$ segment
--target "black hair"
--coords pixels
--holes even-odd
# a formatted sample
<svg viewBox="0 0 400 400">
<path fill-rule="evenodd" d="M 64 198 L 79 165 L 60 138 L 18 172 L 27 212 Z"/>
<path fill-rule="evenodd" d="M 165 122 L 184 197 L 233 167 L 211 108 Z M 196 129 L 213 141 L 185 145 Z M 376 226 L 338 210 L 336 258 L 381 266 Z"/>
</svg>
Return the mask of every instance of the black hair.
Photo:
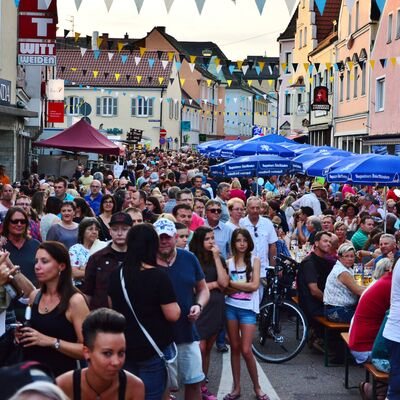
<svg viewBox="0 0 400 400">
<path fill-rule="evenodd" d="M 213 256 L 211 251 L 207 251 L 204 247 L 204 241 L 207 234 L 214 231 L 210 227 L 200 226 L 195 230 L 192 238 L 189 244 L 189 249 L 198 259 L 204 271 L 204 269 L 206 264 L 210 262 Z"/>
<path fill-rule="evenodd" d="M 29 238 L 28 232 L 29 224 L 29 219 L 27 214 L 23 208 L 18 206 L 14 206 L 9 208 L 4 219 L 2 229 L 2 235 L 7 238 L 9 234 L 9 231 L 10 221 L 13 215 L 18 212 L 22 214 L 23 214 L 25 221 L 25 227 L 23 235 L 24 238 Z"/>
<path fill-rule="evenodd" d="M 83 342 L 85 346 L 92 350 L 98 333 L 112 333 L 117 334 L 124 333 L 126 326 L 126 320 L 124 316 L 118 312 L 108 308 L 100 308 L 91 312 L 85 319 L 82 325 Z"/>
<path fill-rule="evenodd" d="M 112 213 L 116 212 L 117 204 L 115 198 L 110 194 L 105 194 L 102 198 L 100 204 L 100 213 L 101 215 L 104 211 L 104 202 L 107 200 L 111 199 L 113 203 L 113 206 Z"/>
<path fill-rule="evenodd" d="M 310 216 L 314 215 L 314 211 L 313 211 L 312 207 L 306 206 L 302 206 L 304 207 L 300 207 L 301 212 L 306 215 L 309 216 Z"/>
<path fill-rule="evenodd" d="M 61 200 L 54 196 L 52 196 L 47 199 L 46 204 L 44 208 L 44 212 L 47 214 L 51 213 L 52 214 L 58 215 L 59 214 L 61 210 L 61 206 L 63 202 Z"/>
<path fill-rule="evenodd" d="M 178 213 L 179 210 L 182 209 L 192 211 L 192 209 L 189 205 L 184 203 L 185 204 L 181 204 L 175 205 L 172 211 L 173 216 L 176 217 Z"/>
<path fill-rule="evenodd" d="M 187 226 L 179 222 L 175 222 L 175 224 L 174 222 L 176 230 L 185 229 L 187 229 Z"/>
<path fill-rule="evenodd" d="M 158 215 L 162 213 L 161 207 L 159 201 L 157 197 L 153 196 L 149 196 L 146 201 L 153 203 L 154 209 L 153 213 Z"/>
</svg>

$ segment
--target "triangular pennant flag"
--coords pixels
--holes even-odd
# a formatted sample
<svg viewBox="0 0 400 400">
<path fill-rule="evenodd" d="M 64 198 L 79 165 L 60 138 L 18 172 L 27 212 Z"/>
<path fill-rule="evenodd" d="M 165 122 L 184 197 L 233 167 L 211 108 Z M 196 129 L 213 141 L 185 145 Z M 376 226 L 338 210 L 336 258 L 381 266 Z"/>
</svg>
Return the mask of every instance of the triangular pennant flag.
<svg viewBox="0 0 400 400">
<path fill-rule="evenodd" d="M 175 79 L 174 78 L 170 78 L 169 80 L 171 85 L 172 85 Z"/>
<path fill-rule="evenodd" d="M 100 49 L 103 42 L 103 38 L 99 37 L 98 39 L 97 37 L 97 45 L 98 49 Z"/>
<path fill-rule="evenodd" d="M 140 57 L 136 57 L 134 58 L 136 66 L 138 66 L 139 62 L 140 64 L 141 58 Z"/>
<path fill-rule="evenodd" d="M 160 60 L 162 56 L 163 52 L 163 51 L 158 50 L 157 53 L 158 60 Z"/>
<path fill-rule="evenodd" d="M 346 0 L 346 3 L 347 9 L 350 15 L 352 14 L 353 7 L 355 2 L 355 0 Z"/>
<path fill-rule="evenodd" d="M 317 72 L 319 72 L 320 64 L 321 63 L 314 63 L 314 65 L 316 69 Z"/>
<path fill-rule="evenodd" d="M 88 35 L 86 35 L 86 47 L 90 47 L 88 46 L 92 43 L 91 42 L 92 37 Z"/>
<path fill-rule="evenodd" d="M 79 39 L 81 34 L 77 32 L 75 32 L 74 34 L 74 38 L 75 44 Z"/>
<path fill-rule="evenodd" d="M 82 1 L 83 0 L 75 0 L 75 3 L 77 11 L 78 11 L 81 5 Z"/>
<path fill-rule="evenodd" d="M 70 32 L 70 30 L 64 29 L 64 38 L 66 38 Z"/>
<path fill-rule="evenodd" d="M 109 61 L 111 61 L 114 55 L 114 53 L 112 52 L 108 52 L 108 57 Z"/>
<path fill-rule="evenodd" d="M 259 11 L 260 15 L 262 14 L 266 1 L 267 0 L 255 0 L 257 6 Z"/>
<path fill-rule="evenodd" d="M 146 48 L 142 47 L 139 48 L 140 54 L 140 55 L 142 58 L 145 53 L 146 51 Z"/>
<path fill-rule="evenodd" d="M 296 72 L 298 67 L 298 63 L 292 63 L 292 67 L 294 72 Z"/>
<path fill-rule="evenodd" d="M 386 58 L 383 58 L 379 60 L 381 64 L 382 68 L 386 68 L 387 60 Z"/>
<path fill-rule="evenodd" d="M 311 76 L 309 79 L 310 84 L 313 84 L 314 80 L 313 76 L 312 78 Z"/>
<path fill-rule="evenodd" d="M 330 76 L 329 78 L 330 82 L 333 82 L 334 80 L 334 76 Z"/>
<path fill-rule="evenodd" d="M 192 73 L 194 72 L 195 64 L 193 63 L 189 63 L 189 66 Z"/>
<path fill-rule="evenodd" d="M 172 62 L 172 61 L 174 58 L 175 53 L 173 52 L 168 52 L 168 61 L 171 62 Z"/>
<path fill-rule="evenodd" d="M 152 76 L 148 76 L 148 82 L 151 83 L 153 79 L 153 77 Z M 149 98 L 145 98 L 147 102 L 147 100 Z"/>
<path fill-rule="evenodd" d="M 121 52 L 125 45 L 126 44 L 122 42 L 118 42 L 117 45 L 118 52 Z"/>
<path fill-rule="evenodd" d="M 396 66 L 397 62 L 397 61 L 396 57 L 391 57 L 390 60 L 393 67 Z"/>
<path fill-rule="evenodd" d="M 266 62 L 260 61 L 259 60 L 258 64 L 262 72 L 263 68 L 264 70 L 265 63 Z"/>
<path fill-rule="evenodd" d="M 60 69 L 63 74 L 66 68 L 65 66 L 61 66 Z"/>
<path fill-rule="evenodd" d="M 194 64 L 196 60 L 197 57 L 192 55 L 190 55 L 189 59 L 190 57 L 190 63 Z"/>
<path fill-rule="evenodd" d="M 247 72 L 249 68 L 249 66 L 248 65 L 243 65 L 242 67 L 242 71 L 245 76 Z"/>
<path fill-rule="evenodd" d="M 108 72 L 104 72 L 104 78 L 107 79 L 109 75 L 109 73 Z"/>
<path fill-rule="evenodd" d="M 375 60 L 369 60 L 370 65 L 373 70 L 375 66 Z"/>
<path fill-rule="evenodd" d="M 307 73 L 308 72 L 310 65 L 310 63 L 303 63 L 304 69 Z"/>
<path fill-rule="evenodd" d="M 155 60 L 153 58 L 149 58 L 148 61 L 150 69 L 151 68 L 154 66 Z"/>
<path fill-rule="evenodd" d="M 14 0 L 16 8 L 18 8 L 20 3 L 20 0 Z"/>
<path fill-rule="evenodd" d="M 182 64 L 181 62 L 176 61 L 175 64 L 177 71 L 179 72 L 181 68 Z"/>
<path fill-rule="evenodd" d="M 207 82 L 208 87 L 210 87 L 212 83 L 212 80 L 210 79 L 208 79 Z"/>
<path fill-rule="evenodd" d="M 144 0 L 135 0 L 135 2 L 138 13 L 140 13 L 141 9 L 143 5 Z"/>
<path fill-rule="evenodd" d="M 197 79 L 197 81 L 198 87 L 200 85 L 202 80 L 201 79 Z"/>
<path fill-rule="evenodd" d="M 159 84 L 162 85 L 163 81 L 164 81 L 164 77 L 158 77 Z"/>
<path fill-rule="evenodd" d="M 326 69 L 329 70 L 331 69 L 332 65 L 332 64 L 328 62 L 329 63 L 325 63 Z"/>
<path fill-rule="evenodd" d="M 142 76 L 136 76 L 136 81 L 137 79 L 138 84 L 140 84 L 142 79 Z"/>
<path fill-rule="evenodd" d="M 128 55 L 121 55 L 121 60 L 123 65 L 124 64 L 126 63 L 128 59 Z"/>
<path fill-rule="evenodd" d="M 185 60 L 185 55 L 183 54 L 179 54 L 179 59 L 182 64 L 183 62 L 184 58 Z"/>
<path fill-rule="evenodd" d="M 100 52 L 101 54 L 100 50 L 94 50 L 94 52 L 93 52 L 95 60 L 98 60 L 99 56 L 100 58 Z"/>
<path fill-rule="evenodd" d="M 258 80 L 260 87 L 263 83 L 263 80 L 262 79 L 258 79 Z"/>
<path fill-rule="evenodd" d="M 230 65 L 228 68 L 230 73 L 232 74 L 235 68 L 235 66 L 234 65 Z"/>
<path fill-rule="evenodd" d="M 165 70 L 167 66 L 169 61 L 165 60 L 162 60 L 161 63 L 163 67 L 164 71 Z"/>
<path fill-rule="evenodd" d="M 219 74 L 222 68 L 222 65 L 218 65 L 216 68 L 216 72 Z"/>
<path fill-rule="evenodd" d="M 193 99 L 190 99 L 188 100 L 190 105 L 192 105 Z"/>
<path fill-rule="evenodd" d="M 169 13 L 171 8 L 174 1 L 175 0 L 164 0 L 165 5 L 167 12 L 168 13 Z"/>
<path fill-rule="evenodd" d="M 253 80 L 247 80 L 248 85 L 251 86 L 252 86 Z"/>
<path fill-rule="evenodd" d="M 107 46 L 108 50 L 111 50 L 113 46 L 114 43 L 113 40 L 107 40 Z"/>
<path fill-rule="evenodd" d="M 78 70 L 76 69 L 78 68 L 74 67 L 69 68 L 71 69 L 71 71 L 75 72 Z"/>
<path fill-rule="evenodd" d="M 317 5 L 319 12 L 321 15 L 322 16 L 324 12 L 325 7 L 327 0 L 315 0 L 315 4 Z"/>
<path fill-rule="evenodd" d="M 180 78 L 180 83 L 182 87 L 184 86 L 186 79 L 184 78 Z"/>
<path fill-rule="evenodd" d="M 116 73 L 114 74 L 115 76 L 116 81 L 118 81 L 120 78 L 120 73 Z"/>
<path fill-rule="evenodd" d="M 381 13 L 382 13 L 385 5 L 386 0 L 376 0 L 376 2 Z"/>
<path fill-rule="evenodd" d="M 274 80 L 270 79 L 267 81 L 270 86 L 272 86 L 274 82 Z"/>
<path fill-rule="evenodd" d="M 201 14 L 205 3 L 205 0 L 195 0 L 198 10 L 199 14 Z"/>
<path fill-rule="evenodd" d="M 80 47 L 82 48 L 80 48 L 81 54 L 82 58 L 83 57 L 87 51 L 87 48 Z"/>
<path fill-rule="evenodd" d="M 241 69 L 243 64 L 243 60 L 238 60 L 237 63 L 237 68 L 240 70 Z"/>
<path fill-rule="evenodd" d="M 290 15 L 292 15 L 295 8 L 298 2 L 298 0 L 285 0 L 288 10 Z"/>
<path fill-rule="evenodd" d="M 232 80 L 227 80 L 228 87 L 230 87 L 232 83 Z"/>
<path fill-rule="evenodd" d="M 82 75 L 85 76 L 86 76 L 87 72 L 87 70 L 82 70 Z"/>
<path fill-rule="evenodd" d="M 352 68 L 353 70 L 354 62 L 353 61 L 347 61 L 347 65 L 351 72 Z"/>
<path fill-rule="evenodd" d="M 281 67 L 283 72 L 285 72 L 287 67 L 287 63 L 281 63 Z"/>
<path fill-rule="evenodd" d="M 99 71 L 95 70 L 94 69 L 93 74 L 94 78 L 98 78 L 97 77 L 99 73 Z"/>
<path fill-rule="evenodd" d="M 114 0 L 104 0 L 108 11 L 109 11 L 112 5 L 113 1 Z"/>
<path fill-rule="evenodd" d="M 220 65 L 221 61 L 218 57 L 215 57 L 214 60 L 215 65 L 218 67 Z"/>
<path fill-rule="evenodd" d="M 130 74 L 126 74 L 126 79 L 128 82 L 131 76 Z"/>
</svg>

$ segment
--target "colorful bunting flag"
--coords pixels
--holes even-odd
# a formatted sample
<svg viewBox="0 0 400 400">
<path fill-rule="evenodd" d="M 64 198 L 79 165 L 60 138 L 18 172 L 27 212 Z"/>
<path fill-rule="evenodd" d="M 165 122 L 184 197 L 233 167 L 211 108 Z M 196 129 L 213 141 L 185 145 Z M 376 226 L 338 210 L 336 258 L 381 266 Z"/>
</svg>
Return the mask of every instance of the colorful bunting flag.
<svg viewBox="0 0 400 400">
<path fill-rule="evenodd" d="M 142 57 L 136 57 L 134 58 L 136 66 L 138 66 L 139 62 L 140 64 L 141 58 Z"/>
<path fill-rule="evenodd" d="M 230 74 L 232 74 L 235 68 L 234 65 L 231 65 L 228 67 Z"/>
<path fill-rule="evenodd" d="M 82 1 L 83 0 L 75 0 L 75 3 L 77 11 L 78 11 L 81 5 Z"/>
<path fill-rule="evenodd" d="M 208 87 L 210 87 L 212 83 L 212 80 L 210 79 L 208 79 L 207 82 Z"/>
<path fill-rule="evenodd" d="M 323 15 L 327 0 L 315 0 L 315 4 L 316 4 L 321 15 L 321 16 Z"/>
<path fill-rule="evenodd" d="M 261 16 L 266 2 L 266 0 L 255 0 L 257 7 L 259 11 L 259 12 Z"/>
<path fill-rule="evenodd" d="M 190 63 L 194 64 L 196 60 L 197 57 L 192 55 L 190 55 L 189 59 L 190 57 Z"/>
<path fill-rule="evenodd" d="M 13 0 L 15 1 L 15 5 L 17 9 L 18 8 L 20 3 L 20 0 Z"/>
<path fill-rule="evenodd" d="M 64 29 L 64 38 L 66 38 L 70 32 L 70 30 Z"/>
<path fill-rule="evenodd" d="M 182 64 L 181 62 L 176 61 L 175 64 L 177 71 L 179 72 L 181 68 Z"/>
<path fill-rule="evenodd" d="M 376 0 L 376 2 L 381 13 L 382 13 L 385 5 L 386 0 Z"/>
<path fill-rule="evenodd" d="M 164 81 L 164 77 L 158 77 L 159 84 L 162 85 L 163 81 Z"/>
<path fill-rule="evenodd" d="M 97 38 L 97 45 L 98 49 L 100 49 L 103 41 L 103 39 L 104 38 L 101 37 Z"/>
<path fill-rule="evenodd" d="M 86 52 L 87 52 L 87 48 L 80 47 L 82 48 L 80 48 L 81 54 L 81 55 L 83 58 Z"/>
<path fill-rule="evenodd" d="M 139 14 L 143 5 L 144 0 L 135 0 L 135 2 L 138 13 Z"/>
<path fill-rule="evenodd" d="M 118 42 L 117 45 L 118 52 L 121 52 L 125 45 L 126 44 L 122 42 Z"/>
<path fill-rule="evenodd" d="M 258 64 L 261 70 L 261 73 L 264 68 L 265 64 L 265 62 L 261 61 L 260 61 L 259 60 Z"/>
<path fill-rule="evenodd" d="M 93 77 L 96 78 L 98 77 L 99 71 L 95 70 L 93 72 Z"/>
<path fill-rule="evenodd" d="M 128 55 L 121 55 L 121 60 L 123 65 L 124 64 L 126 63 L 128 59 Z"/>
<path fill-rule="evenodd" d="M 174 58 L 175 53 L 171 51 L 172 52 L 168 52 L 168 61 L 171 62 L 172 62 L 172 61 Z"/>
<path fill-rule="evenodd" d="M 307 72 L 308 72 L 310 65 L 310 63 L 303 63 L 304 70 Z"/>
<path fill-rule="evenodd" d="M 74 38 L 75 44 L 79 39 L 81 34 L 77 32 L 75 32 L 74 34 Z"/>
<path fill-rule="evenodd" d="M 393 67 L 395 67 L 397 63 L 397 61 L 396 57 L 392 57 L 390 60 L 392 64 Z"/>
<path fill-rule="evenodd" d="M 145 53 L 146 51 L 146 48 L 142 47 L 139 48 L 140 55 L 142 58 Z"/>
<path fill-rule="evenodd" d="M 346 0 L 346 3 L 347 9 L 350 15 L 352 14 L 353 7 L 355 2 L 355 0 Z"/>
<path fill-rule="evenodd" d="M 114 53 L 112 52 L 108 52 L 108 57 L 109 61 L 111 61 L 114 55 Z"/>
<path fill-rule="evenodd" d="M 136 81 L 137 79 L 138 84 L 140 84 L 142 79 L 142 76 L 136 76 Z"/>
<path fill-rule="evenodd" d="M 218 74 L 219 74 L 222 68 L 222 65 L 218 65 L 216 68 L 217 75 Z"/>
<path fill-rule="evenodd" d="M 180 78 L 180 83 L 182 87 L 184 86 L 186 79 L 184 78 Z"/>
<path fill-rule="evenodd" d="M 242 71 L 245 76 L 247 72 L 249 68 L 249 66 L 248 65 L 243 65 L 242 67 Z"/>
<path fill-rule="evenodd" d="M 99 60 L 98 59 L 100 56 L 100 52 L 101 54 L 100 50 L 94 50 L 94 56 L 95 60 Z"/>
<path fill-rule="evenodd" d="M 237 63 L 237 68 L 240 70 L 241 69 L 243 64 L 243 60 L 238 60 Z"/>
<path fill-rule="evenodd" d="M 189 66 L 192 73 L 194 72 L 195 64 L 193 63 L 189 63 Z"/>
<path fill-rule="evenodd" d="M 75 72 L 78 70 L 76 69 L 78 68 L 74 67 L 69 68 L 71 69 L 71 71 Z"/>
<path fill-rule="evenodd" d="M 117 82 L 120 78 L 120 73 L 115 73 L 115 78 Z"/>
<path fill-rule="evenodd" d="M 153 68 L 155 61 L 155 59 L 151 58 L 148 59 L 149 67 L 152 68 Z"/>
<path fill-rule="evenodd" d="M 104 0 L 108 11 L 108 13 L 112 5 L 113 1 L 114 0 Z"/>
<path fill-rule="evenodd" d="M 168 64 L 168 61 L 166 60 L 162 60 L 161 63 L 163 67 L 164 71 L 165 70 Z"/>
<path fill-rule="evenodd" d="M 201 15 L 205 2 L 205 0 L 195 0 L 198 10 L 199 14 Z"/>
<path fill-rule="evenodd" d="M 167 12 L 168 13 L 169 13 L 174 1 L 175 0 L 164 0 L 165 5 Z"/>
<path fill-rule="evenodd" d="M 293 14 L 294 10 L 298 3 L 298 0 L 285 0 L 290 16 L 291 15 Z"/>
</svg>

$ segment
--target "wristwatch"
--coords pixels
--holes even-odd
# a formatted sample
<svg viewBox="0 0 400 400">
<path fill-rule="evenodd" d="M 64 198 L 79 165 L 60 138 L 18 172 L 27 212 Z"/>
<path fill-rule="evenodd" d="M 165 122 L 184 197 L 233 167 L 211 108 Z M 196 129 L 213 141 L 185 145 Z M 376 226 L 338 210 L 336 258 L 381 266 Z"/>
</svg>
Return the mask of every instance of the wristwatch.
<svg viewBox="0 0 400 400">
<path fill-rule="evenodd" d="M 59 351 L 57 350 L 59 350 L 61 345 L 60 341 L 61 340 L 57 338 L 56 341 L 53 346 L 55 350 Z"/>
</svg>

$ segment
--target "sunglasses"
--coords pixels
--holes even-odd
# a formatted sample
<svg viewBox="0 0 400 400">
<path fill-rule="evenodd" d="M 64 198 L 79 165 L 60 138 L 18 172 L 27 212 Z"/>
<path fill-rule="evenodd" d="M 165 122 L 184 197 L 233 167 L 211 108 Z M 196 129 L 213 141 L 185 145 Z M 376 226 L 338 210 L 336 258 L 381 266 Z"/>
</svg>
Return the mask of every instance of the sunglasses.
<svg viewBox="0 0 400 400">
<path fill-rule="evenodd" d="M 215 214 L 221 214 L 222 212 L 222 210 L 220 209 L 208 209 L 207 211 L 212 213 Z"/>
<path fill-rule="evenodd" d="M 258 232 L 257 234 L 258 227 L 257 226 L 253 226 L 254 230 L 254 234 L 257 239 L 258 237 Z"/>
<path fill-rule="evenodd" d="M 20 224 L 23 225 L 24 225 L 28 222 L 24 219 L 16 219 L 14 220 L 10 220 L 10 223 L 14 225 Z"/>
</svg>

